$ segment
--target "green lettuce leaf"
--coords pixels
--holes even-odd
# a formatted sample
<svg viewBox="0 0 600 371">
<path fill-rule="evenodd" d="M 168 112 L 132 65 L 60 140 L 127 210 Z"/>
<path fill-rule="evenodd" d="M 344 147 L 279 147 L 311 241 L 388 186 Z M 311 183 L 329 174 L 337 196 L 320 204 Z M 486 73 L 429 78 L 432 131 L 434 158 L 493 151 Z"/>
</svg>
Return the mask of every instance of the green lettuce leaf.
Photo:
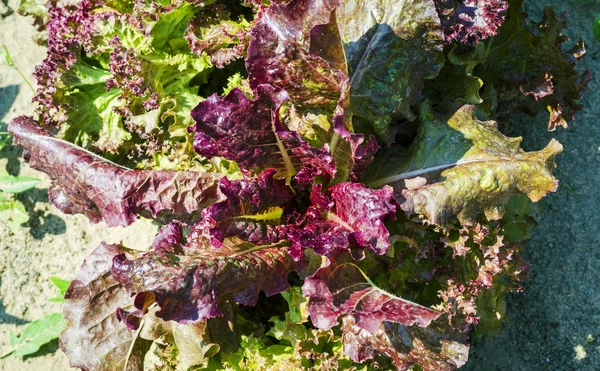
<svg viewBox="0 0 600 371">
<path fill-rule="evenodd" d="M 367 2 L 361 0 L 344 1 L 336 11 L 338 23 L 348 65 L 350 86 L 350 107 L 354 116 L 365 120 L 375 133 L 389 143 L 393 140 L 394 128 L 390 123 L 402 119 L 414 120 L 415 116 L 409 107 L 418 101 L 424 84 L 424 80 L 436 76 L 443 64 L 442 46 L 444 38 L 435 6 L 432 0 L 385 1 Z"/>
<path fill-rule="evenodd" d="M 412 146 L 406 151 L 393 148 L 382 155 L 370 168 L 366 183 L 375 188 L 388 184 L 395 186 L 396 198 L 405 212 L 420 214 L 430 222 L 436 224 L 444 223 L 456 216 L 462 224 L 472 224 L 483 215 L 491 220 L 502 218 L 504 204 L 513 196 L 525 194 L 534 202 L 538 201 L 548 193 L 556 190 L 558 182 L 551 174 L 555 166 L 554 157 L 562 151 L 562 145 L 553 139 L 544 150 L 533 152 L 525 152 L 519 146 L 523 138 L 508 138 L 499 132 L 494 121 L 481 122 L 474 116 L 476 106 L 465 105 L 447 119 L 437 116 L 427 108 L 422 109 L 419 132 Z"/>
</svg>

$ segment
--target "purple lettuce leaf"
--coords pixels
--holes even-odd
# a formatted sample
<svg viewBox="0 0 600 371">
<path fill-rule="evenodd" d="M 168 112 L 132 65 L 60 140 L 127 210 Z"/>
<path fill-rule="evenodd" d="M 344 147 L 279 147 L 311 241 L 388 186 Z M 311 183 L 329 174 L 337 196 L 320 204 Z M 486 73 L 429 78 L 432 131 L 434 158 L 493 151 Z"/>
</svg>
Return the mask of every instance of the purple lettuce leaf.
<svg viewBox="0 0 600 371">
<path fill-rule="evenodd" d="M 387 217 L 394 217 L 396 208 L 395 204 L 392 199 L 392 187 L 384 187 L 379 190 L 372 190 L 358 183 L 342 183 L 329 188 L 327 194 L 323 194 L 321 185 L 314 185 L 311 195 L 312 206 L 308 208 L 301 223 L 296 226 L 289 226 L 287 231 L 288 239 L 293 243 L 291 253 L 295 257 L 302 256 L 301 251 L 310 248 L 320 255 L 328 255 L 339 250 L 347 250 L 355 247 L 371 250 L 380 255 L 386 253 L 390 246 L 389 233 L 382 221 Z M 361 251 L 354 251 L 360 258 Z"/>
<path fill-rule="evenodd" d="M 380 148 L 374 135 L 370 135 L 365 142 L 365 135 L 352 132 L 352 111 L 350 108 L 350 92 L 348 79 L 346 78 L 342 86 L 342 93 L 340 97 L 333 117 L 334 131 L 333 137 L 331 141 L 332 151 L 336 165 L 336 175 L 334 179 L 334 184 L 349 179 L 353 181 L 360 179 L 363 172 L 370 164 Z"/>
<path fill-rule="evenodd" d="M 255 89 L 262 84 L 269 84 L 287 91 L 293 104 L 303 109 L 313 107 L 329 107 L 332 112 L 341 92 L 341 81 L 345 76 L 346 68 L 340 36 L 332 12 L 339 4 L 338 0 L 294 0 L 286 4 L 274 4 L 266 10 L 252 29 L 246 64 L 249 76 L 250 86 Z M 327 27 L 328 22 L 331 27 Z"/>
<path fill-rule="evenodd" d="M 193 241 L 186 245 L 182 235 L 180 239 L 169 245 L 165 243 L 164 237 L 160 237 L 160 242 L 154 243 L 155 248 L 137 259 L 128 259 L 124 253 L 114 257 L 111 271 L 116 280 L 131 293 L 136 295 L 135 302 L 144 304 L 135 306 L 142 311 L 150 303 L 156 303 L 160 309 L 156 313 L 157 317 L 182 323 L 196 323 L 206 319 L 223 316 L 229 300 L 243 305 L 256 305 L 260 291 L 264 291 L 267 296 L 277 294 L 289 288 L 287 277 L 289 272 L 302 270 L 305 264 L 304 260 L 294 261 L 285 247 L 238 244 L 234 245 L 233 241 L 216 249 L 204 246 L 201 241 Z M 170 231 L 166 234 L 171 242 L 176 233 Z M 131 316 L 125 316 L 124 320 L 130 320 Z"/>
<path fill-rule="evenodd" d="M 202 221 L 193 226 L 191 233 L 191 238 L 197 238 L 206 237 L 214 247 L 221 247 L 223 242 L 227 238 L 237 237 L 255 244 L 275 243 L 279 241 L 279 235 L 278 228 L 281 223 L 284 210 L 288 208 L 294 197 L 293 190 L 282 180 L 274 179 L 275 169 L 270 169 L 264 171 L 255 178 L 231 181 L 226 178 L 222 178 L 219 184 L 219 190 L 227 199 L 216 203 L 202 211 Z"/>
<path fill-rule="evenodd" d="M 15 143 L 24 146 L 24 157 L 30 161 L 30 166 L 47 174 L 53 180 L 49 192 L 50 201 L 59 209 L 68 214 L 83 213 L 94 223 L 104 220 L 108 226 L 126 226 L 134 222 L 138 215 L 155 217 L 159 214 L 172 214 L 184 219 L 193 218 L 200 210 L 218 199 L 217 185 L 221 175 L 213 173 L 206 173 L 166 171 L 132 170 L 122 167 L 67 142 L 50 136 L 30 118 L 22 116 L 13 120 L 9 128 L 15 139 Z"/>
<path fill-rule="evenodd" d="M 151 342 L 138 337 L 138 333 L 130 330 L 127 326 L 119 321 L 115 312 L 118 307 L 128 307 L 131 303 L 131 296 L 115 279 L 110 273 L 113 256 L 127 252 L 122 246 L 102 243 L 89 255 L 71 283 L 65 295 L 63 314 L 67 322 L 67 326 L 60 337 L 60 346 L 67 356 L 72 367 L 93 371 L 122 369 L 130 371 L 143 370 L 144 357 L 150 346 Z"/>
<path fill-rule="evenodd" d="M 498 30 L 503 23 L 505 14 L 508 8 L 508 3 L 504 0 L 435 0 L 436 6 L 440 17 L 441 23 L 446 39 L 447 43 L 458 42 L 473 46 L 482 40 L 486 39 L 497 34 Z"/>
<path fill-rule="evenodd" d="M 376 287 L 347 254 L 340 254 L 330 259 L 329 266 L 321 268 L 313 276 L 306 279 L 302 288 L 305 296 L 309 298 L 308 310 L 313 324 L 320 329 L 328 329 L 338 324 L 338 317 L 350 315 L 354 318 L 357 326 L 371 333 L 377 333 L 383 326 L 383 321 L 394 322 L 407 326 L 417 325 L 425 328 L 442 313 L 392 295 Z"/>
<path fill-rule="evenodd" d="M 355 362 L 362 362 L 369 359 L 373 359 L 377 354 L 382 354 L 391 358 L 398 371 L 405 371 L 411 369 L 415 364 L 425 371 L 451 371 L 463 366 L 468 358 L 469 347 L 466 343 L 466 336 L 455 333 L 442 322 L 443 318 L 434 321 L 426 328 L 415 326 L 406 326 L 396 323 L 385 322 L 387 323 L 374 334 L 356 325 L 351 317 L 345 317 L 341 328 L 345 354 Z"/>
<path fill-rule="evenodd" d="M 285 129 L 279 120 L 279 112 L 282 105 L 288 98 L 288 94 L 283 90 L 267 85 L 261 85 L 256 88 L 256 100 L 248 99 L 240 89 L 234 89 L 225 97 L 220 97 L 215 94 L 199 104 L 192 112 L 192 116 L 196 121 L 196 126 L 191 130 L 195 132 L 194 148 L 200 154 L 209 158 L 217 156 L 236 161 L 240 167 L 247 171 L 254 172 L 266 168 L 274 168 L 278 170 L 277 177 L 289 179 L 306 164 L 323 170 L 332 176 L 334 172 L 334 165 L 327 144 L 322 148 L 314 148 L 296 132 Z"/>
<path fill-rule="evenodd" d="M 349 84 L 346 59 L 334 9 L 339 5 L 337 0 L 325 4 L 317 3 L 313 0 L 297 0 L 286 4 L 271 6 L 261 17 L 251 34 L 251 41 L 246 62 L 251 86 L 256 87 L 260 84 L 269 84 L 286 90 L 295 109 L 286 113 L 291 119 L 301 122 L 303 127 L 317 126 L 319 121 L 315 116 L 325 116 L 325 121 L 331 121 L 331 116 L 339 115 L 338 111 L 348 105 Z M 358 179 L 361 171 L 370 161 L 378 148 L 374 136 L 365 143 L 363 134 L 353 134 L 350 116 L 338 121 L 333 117 L 335 132 L 329 129 L 327 141 L 331 147 L 336 166 L 336 178 L 334 183 Z M 305 135 L 304 130 L 299 133 Z"/>
</svg>

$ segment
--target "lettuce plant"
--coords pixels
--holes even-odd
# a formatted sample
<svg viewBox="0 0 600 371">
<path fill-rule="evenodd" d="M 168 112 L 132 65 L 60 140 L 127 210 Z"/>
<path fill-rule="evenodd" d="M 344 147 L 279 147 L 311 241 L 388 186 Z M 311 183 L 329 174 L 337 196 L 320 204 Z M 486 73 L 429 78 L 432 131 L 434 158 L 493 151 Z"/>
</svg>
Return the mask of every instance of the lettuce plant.
<svg viewBox="0 0 600 371">
<path fill-rule="evenodd" d="M 99 245 L 88 257 L 65 293 L 64 315 L 68 323 L 59 340 L 72 365 L 85 370 L 195 369 L 260 370 L 291 369 L 338 370 L 410 369 L 451 370 L 466 364 L 471 335 L 498 332 L 505 317 L 504 294 L 521 290 L 526 265 L 521 258 L 521 242 L 529 237 L 536 212 L 534 203 L 559 186 L 552 173 L 562 146 L 554 139 L 541 151 L 527 152 L 520 148 L 521 138 L 506 137 L 498 128 L 508 126 L 509 110 L 537 114 L 540 105 L 549 112 L 549 129 L 568 126 L 581 106 L 577 101 L 590 76 L 576 71 L 575 64 L 585 53 L 582 40 L 564 52 L 566 22 L 547 8 L 540 23 L 528 22 L 520 0 L 410 0 L 399 2 L 348 0 L 302 0 L 241 3 L 227 0 L 193 1 L 86 0 L 48 3 L 48 56 L 37 70 L 36 117 L 17 117 L 9 128 L 32 166 L 51 176 L 50 201 L 64 213 L 81 213 L 112 226 L 127 226 L 139 217 L 152 218 L 163 225 L 151 246 Z"/>
</svg>

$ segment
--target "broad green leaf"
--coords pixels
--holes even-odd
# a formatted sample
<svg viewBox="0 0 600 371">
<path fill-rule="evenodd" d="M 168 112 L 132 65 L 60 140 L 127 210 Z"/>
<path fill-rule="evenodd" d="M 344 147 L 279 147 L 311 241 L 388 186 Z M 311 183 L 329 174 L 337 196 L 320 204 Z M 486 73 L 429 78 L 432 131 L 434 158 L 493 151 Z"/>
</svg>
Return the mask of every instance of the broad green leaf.
<svg viewBox="0 0 600 371">
<path fill-rule="evenodd" d="M 499 219 L 503 213 L 503 207 L 511 197 L 524 193 L 534 202 L 538 201 L 548 193 L 556 190 L 558 182 L 551 174 L 555 166 L 554 157 L 562 151 L 562 145 L 553 139 L 545 149 L 535 152 L 525 152 L 520 148 L 521 138 L 508 138 L 499 132 L 494 121 L 481 122 L 474 115 L 476 106 L 464 105 L 448 119 L 434 115 L 426 106 L 421 112 L 419 134 L 408 151 L 394 149 L 384 152 L 370 168 L 366 182 L 374 188 L 389 184 L 395 187 L 395 197 L 407 213 L 421 214 L 433 224 L 443 223 L 455 216 L 464 224 L 471 224 L 483 214 L 489 219 Z"/>
<path fill-rule="evenodd" d="M 403 118 L 414 120 L 415 116 L 409 107 L 418 100 L 424 84 L 424 80 L 435 76 L 443 65 L 442 47 L 443 37 L 437 12 L 433 0 L 406 0 L 402 1 L 380 0 L 369 2 L 362 0 L 345 0 L 336 11 L 340 32 L 344 45 L 349 72 L 350 86 L 350 106 L 353 114 L 369 122 L 374 132 L 388 142 L 392 142 L 394 129 L 389 125 L 394 119 Z"/>
<path fill-rule="evenodd" d="M 124 129 L 123 118 L 114 110 L 123 105 L 119 98 L 122 90 L 114 88 L 108 91 L 100 84 L 83 86 L 74 89 L 67 94 L 67 100 L 72 108 L 69 112 L 69 124 L 62 127 L 60 137 L 68 141 L 84 147 L 94 146 L 105 152 L 114 152 L 126 141 L 131 139 L 131 134 Z"/>
<path fill-rule="evenodd" d="M 289 312 L 285 314 L 285 320 L 281 320 L 276 316 L 272 317 L 270 321 L 273 323 L 273 327 L 266 334 L 274 337 L 279 340 L 284 340 L 295 346 L 299 342 L 307 340 L 311 335 L 305 326 L 298 322 L 291 319 L 292 314 Z"/>
<path fill-rule="evenodd" d="M 91 85 L 105 83 L 111 78 L 111 73 L 103 69 L 91 65 L 83 61 L 77 61 L 62 77 L 62 81 L 66 84 L 73 88 L 87 85 Z"/>
<path fill-rule="evenodd" d="M 529 240 L 536 225 L 536 219 L 540 213 L 538 204 L 532 203 L 526 196 L 522 195 L 520 196 L 511 198 L 505 207 L 505 212 L 502 223 L 504 238 L 504 242 L 516 242 Z"/>
<path fill-rule="evenodd" d="M 17 357 L 21 357 L 35 353 L 39 350 L 41 346 L 53 340 L 58 338 L 61 332 L 66 327 L 66 322 L 61 313 L 54 313 L 45 316 L 38 320 L 32 322 L 26 325 L 21 335 L 17 336 L 10 332 L 10 342 L 13 349 L 9 352 L 2 355 L 2 357 L 12 354 Z"/>
<path fill-rule="evenodd" d="M 11 193 L 20 193 L 32 188 L 36 186 L 40 181 L 40 179 L 32 177 L 24 176 L 16 176 L 7 175 L 3 176 L 0 176 L 0 191 Z"/>
<path fill-rule="evenodd" d="M 151 45 L 156 49 L 162 51 L 169 41 L 173 41 L 174 39 L 183 38 L 186 29 L 190 21 L 194 15 L 194 6 L 188 3 L 184 3 L 172 11 L 161 16 L 153 27 L 151 32 L 153 40 Z"/>
</svg>

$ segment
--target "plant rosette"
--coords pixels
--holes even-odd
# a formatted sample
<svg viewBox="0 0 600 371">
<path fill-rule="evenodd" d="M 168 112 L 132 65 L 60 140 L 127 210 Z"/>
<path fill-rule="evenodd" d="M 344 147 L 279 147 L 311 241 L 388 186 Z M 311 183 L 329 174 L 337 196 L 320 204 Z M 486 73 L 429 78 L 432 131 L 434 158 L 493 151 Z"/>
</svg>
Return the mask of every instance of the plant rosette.
<svg viewBox="0 0 600 371">
<path fill-rule="evenodd" d="M 453 370 L 467 363 L 469 336 L 499 331 L 505 315 L 504 294 L 521 289 L 526 265 L 519 255 L 538 214 L 534 203 L 559 186 L 552 173 L 562 146 L 554 139 L 541 151 L 527 152 L 520 148 L 521 138 L 509 138 L 500 131 L 515 108 L 534 115 L 541 106 L 549 112 L 548 128 L 567 127 L 581 106 L 577 101 L 590 76 L 576 71 L 576 63 L 585 53 L 582 40 L 563 52 L 565 21 L 547 7 L 540 23 L 527 22 L 520 0 L 412 0 L 400 2 L 320 1 L 108 1 L 85 0 L 77 2 L 52 2 L 37 16 L 48 31 L 48 55 L 37 69 L 36 118 L 18 117 L 8 127 L 31 165 L 53 179 L 48 198 L 61 212 L 86 214 L 93 223 L 104 221 L 110 226 L 126 226 L 143 216 L 164 225 L 147 251 L 103 243 L 90 254 L 65 293 L 64 314 L 67 323 L 59 341 L 72 366 L 87 370 L 141 370 L 151 362 L 160 370 L 265 370 L 288 369 L 341 370 Z"/>
</svg>

